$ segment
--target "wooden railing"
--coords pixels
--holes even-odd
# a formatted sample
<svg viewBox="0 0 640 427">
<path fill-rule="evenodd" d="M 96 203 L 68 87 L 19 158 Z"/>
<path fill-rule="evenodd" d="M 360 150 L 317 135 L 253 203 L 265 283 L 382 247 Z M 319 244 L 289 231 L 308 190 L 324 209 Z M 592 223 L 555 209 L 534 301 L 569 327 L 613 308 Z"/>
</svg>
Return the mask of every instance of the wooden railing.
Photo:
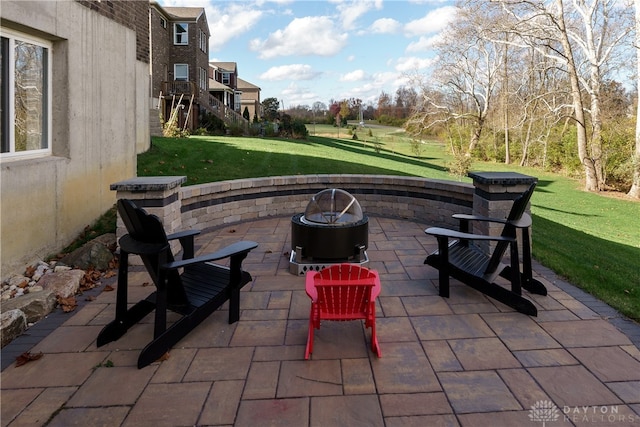
<svg viewBox="0 0 640 427">
<path fill-rule="evenodd" d="M 228 125 L 239 126 L 245 131 L 247 131 L 249 126 L 249 121 L 236 111 L 225 105 L 215 97 L 209 94 L 209 106 L 212 113 L 222 120 Z"/>
<path fill-rule="evenodd" d="M 199 104 L 218 117 L 228 126 L 236 126 L 240 127 L 246 132 L 249 127 L 249 121 L 236 111 L 225 105 L 209 93 L 207 105 L 202 99 Z M 163 92 L 167 97 L 184 95 L 187 96 L 195 95 L 196 99 L 198 98 L 198 91 L 195 82 L 187 81 L 164 81 L 162 84 Z"/>
<path fill-rule="evenodd" d="M 163 88 L 162 92 L 168 96 L 185 94 L 183 95 L 197 95 L 197 89 L 195 83 L 190 81 L 163 81 L 162 84 Z"/>
</svg>

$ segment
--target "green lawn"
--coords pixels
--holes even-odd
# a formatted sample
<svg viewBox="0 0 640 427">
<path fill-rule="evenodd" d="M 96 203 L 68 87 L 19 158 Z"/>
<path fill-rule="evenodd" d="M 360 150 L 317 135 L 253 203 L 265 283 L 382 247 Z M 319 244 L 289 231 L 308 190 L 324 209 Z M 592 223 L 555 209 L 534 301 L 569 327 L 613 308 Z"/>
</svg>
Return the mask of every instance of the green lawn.
<svg viewBox="0 0 640 427">
<path fill-rule="evenodd" d="M 138 157 L 138 176 L 187 175 L 187 185 L 220 180 L 267 176 L 326 173 L 381 174 L 417 176 L 440 179 L 457 179 L 447 172 L 446 165 L 449 159 L 442 144 L 430 142 L 412 146 L 411 140 L 395 128 L 375 127 L 355 130 L 359 140 L 353 140 L 344 127 L 339 130 L 341 138 L 337 138 L 337 128 L 327 125 L 316 125 L 315 134 L 306 141 L 282 140 L 274 138 L 210 137 L 193 137 L 186 139 L 153 138 L 152 149 Z M 511 165 L 475 162 L 472 169 L 476 171 L 515 171 L 538 177 L 539 183 L 532 199 L 533 229 L 533 255 L 540 262 L 635 320 L 640 320 L 640 203 L 583 192 L 578 181 L 557 175 Z M 313 125 L 309 125 L 310 134 L 314 133 Z"/>
</svg>

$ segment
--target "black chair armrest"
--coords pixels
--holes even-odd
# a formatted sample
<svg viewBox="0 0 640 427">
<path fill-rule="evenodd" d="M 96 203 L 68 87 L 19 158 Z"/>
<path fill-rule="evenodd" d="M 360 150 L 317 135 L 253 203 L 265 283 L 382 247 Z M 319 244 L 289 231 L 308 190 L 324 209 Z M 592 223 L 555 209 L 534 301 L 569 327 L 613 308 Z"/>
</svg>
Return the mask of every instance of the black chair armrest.
<svg viewBox="0 0 640 427">
<path fill-rule="evenodd" d="M 178 232 L 167 235 L 167 239 L 169 240 L 173 240 L 180 239 L 187 237 L 192 237 L 200 234 L 202 232 L 199 230 L 184 230 Z"/>
<path fill-rule="evenodd" d="M 481 235 L 461 232 L 453 230 L 443 228 L 435 227 L 431 227 L 425 230 L 425 234 L 433 235 L 437 237 L 443 237 L 456 239 L 469 240 L 479 240 L 498 241 L 502 241 L 511 242 L 516 240 L 515 238 L 502 236 L 497 236 Z"/>
<path fill-rule="evenodd" d="M 455 214 L 451 216 L 455 219 L 470 221 L 477 221 L 492 222 L 505 224 L 507 221 L 506 219 L 502 219 L 475 215 L 461 214 Z"/>
<path fill-rule="evenodd" d="M 185 267 L 190 265 L 222 259 L 244 254 L 245 254 L 258 246 L 257 242 L 249 241 L 241 241 L 232 244 L 213 253 L 203 255 L 193 258 L 176 261 L 168 263 L 162 265 L 162 268 L 167 269 L 175 269 Z"/>
<path fill-rule="evenodd" d="M 469 228 L 468 225 L 469 221 L 477 221 L 490 222 L 504 224 L 510 224 L 518 228 L 527 228 L 532 225 L 532 221 L 531 217 L 527 213 L 523 213 L 521 219 L 514 221 L 510 221 L 507 219 L 503 219 L 480 216 L 476 215 L 460 214 L 455 214 L 451 216 L 455 219 L 458 219 L 460 222 L 460 232 L 468 232 Z"/>
</svg>

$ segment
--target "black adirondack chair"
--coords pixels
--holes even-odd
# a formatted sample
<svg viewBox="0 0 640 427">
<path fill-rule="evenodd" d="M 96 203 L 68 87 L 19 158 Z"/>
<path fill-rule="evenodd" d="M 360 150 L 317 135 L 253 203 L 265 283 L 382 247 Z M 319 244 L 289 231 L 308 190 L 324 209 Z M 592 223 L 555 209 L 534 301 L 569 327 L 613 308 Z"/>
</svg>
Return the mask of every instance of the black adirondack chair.
<svg viewBox="0 0 640 427">
<path fill-rule="evenodd" d="M 535 294 L 546 295 L 547 291 L 544 285 L 532 277 L 529 228 L 532 222 L 530 217 L 525 211 L 536 185 L 535 181 L 527 190 L 516 199 L 506 219 L 500 219 L 461 214 L 452 215 L 460 221 L 459 231 L 435 227 L 426 229 L 425 233 L 435 236 L 438 242 L 438 250 L 427 257 L 424 263 L 432 266 L 439 270 L 439 294 L 443 297 L 449 297 L 449 276 L 453 277 L 467 285 L 525 314 L 537 316 L 537 309 L 531 301 L 523 297 L 521 287 Z M 486 221 L 505 224 L 500 236 L 469 234 L 469 225 L 470 221 Z M 476 246 L 473 241 L 497 241 L 491 254 L 487 254 Z M 521 273 L 518 252 L 517 229 L 521 229 L 523 252 L 523 267 Z M 494 282 L 498 276 L 508 279 L 511 285 L 511 290 Z M 510 250 L 510 266 L 501 262 L 508 247 Z"/>
<path fill-rule="evenodd" d="M 97 347 L 119 339 L 131 327 L 155 309 L 154 335 L 152 340 L 142 351 L 138 359 L 138 369 L 157 360 L 215 310 L 229 299 L 229 323 L 235 323 L 240 317 L 240 289 L 252 280 L 250 274 L 242 270 L 241 264 L 251 250 L 257 247 L 257 243 L 249 241 L 236 242 L 214 253 L 194 257 L 194 236 L 200 233 L 196 230 L 184 231 L 167 236 L 159 218 L 138 207 L 130 200 L 120 199 L 116 205 L 129 234 L 119 239 L 120 251 L 115 320 L 104 327 L 97 337 Z M 140 256 L 156 287 L 155 292 L 131 307 L 127 307 L 128 277 L 128 254 L 135 254 Z M 169 241 L 177 239 L 182 246 L 182 260 L 174 260 Z M 167 326 L 167 309 L 183 315 L 174 323 Z M 210 262 L 229 258 L 229 266 L 216 265 Z"/>
</svg>

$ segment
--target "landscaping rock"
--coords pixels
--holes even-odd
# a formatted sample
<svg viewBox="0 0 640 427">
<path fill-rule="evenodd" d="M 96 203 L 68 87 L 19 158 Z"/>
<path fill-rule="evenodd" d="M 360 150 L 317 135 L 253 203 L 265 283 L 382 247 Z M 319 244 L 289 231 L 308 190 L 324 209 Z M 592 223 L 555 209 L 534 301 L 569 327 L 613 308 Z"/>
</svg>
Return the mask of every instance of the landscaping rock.
<svg viewBox="0 0 640 427">
<path fill-rule="evenodd" d="M 81 281 L 85 274 L 84 270 L 64 270 L 57 272 L 44 275 L 38 283 L 38 285 L 43 287 L 45 291 L 49 290 L 54 293 L 56 297 L 67 298 L 76 294 L 79 288 Z"/>
<path fill-rule="evenodd" d="M 21 310 L 16 309 L 3 312 L 0 316 L 0 326 L 1 340 L 0 347 L 3 347 L 25 331 L 27 324 L 26 316 Z"/>
<path fill-rule="evenodd" d="M 115 235 L 112 240 L 107 234 L 106 237 L 101 236 L 87 243 L 61 259 L 60 262 L 66 265 L 73 266 L 83 269 L 88 269 L 92 267 L 98 270 L 105 270 L 109 268 L 109 265 L 113 258 L 113 252 L 108 246 L 109 242 L 115 241 Z"/>
<path fill-rule="evenodd" d="M 39 292 L 34 292 L 33 290 L 29 293 L 24 295 L 19 298 L 14 298 L 2 303 L 2 313 L 14 310 L 19 310 L 23 312 L 28 323 L 34 323 L 40 320 L 49 314 L 56 307 L 56 296 L 51 290 L 43 290 Z"/>
</svg>

